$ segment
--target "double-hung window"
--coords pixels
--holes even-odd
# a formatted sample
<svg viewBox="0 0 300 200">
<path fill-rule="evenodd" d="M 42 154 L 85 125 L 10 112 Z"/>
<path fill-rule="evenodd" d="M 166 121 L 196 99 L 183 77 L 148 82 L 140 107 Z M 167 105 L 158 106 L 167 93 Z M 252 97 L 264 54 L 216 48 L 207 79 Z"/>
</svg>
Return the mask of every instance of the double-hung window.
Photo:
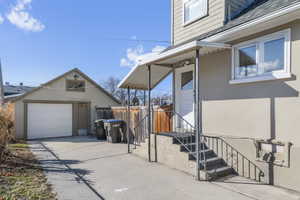
<svg viewBox="0 0 300 200">
<path fill-rule="evenodd" d="M 195 21 L 207 15 L 208 13 L 208 0 L 183 0 L 183 24 L 186 25 Z"/>
<path fill-rule="evenodd" d="M 290 73 L 290 29 L 285 30 L 259 38 L 234 46 L 232 54 L 233 58 L 232 78 L 231 83 L 237 83 L 259 81 L 276 79 L 283 78 L 288 78 L 291 76 Z"/>
</svg>

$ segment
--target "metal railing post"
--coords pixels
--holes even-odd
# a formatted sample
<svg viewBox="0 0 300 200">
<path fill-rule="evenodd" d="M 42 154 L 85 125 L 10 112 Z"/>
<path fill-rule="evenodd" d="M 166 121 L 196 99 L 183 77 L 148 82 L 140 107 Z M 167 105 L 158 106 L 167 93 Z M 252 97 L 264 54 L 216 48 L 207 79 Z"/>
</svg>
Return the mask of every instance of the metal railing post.
<svg viewBox="0 0 300 200">
<path fill-rule="evenodd" d="M 128 149 L 128 153 L 130 153 L 130 89 L 128 86 L 127 91 L 127 96 L 128 94 L 127 103 L 127 139 Z"/>
</svg>

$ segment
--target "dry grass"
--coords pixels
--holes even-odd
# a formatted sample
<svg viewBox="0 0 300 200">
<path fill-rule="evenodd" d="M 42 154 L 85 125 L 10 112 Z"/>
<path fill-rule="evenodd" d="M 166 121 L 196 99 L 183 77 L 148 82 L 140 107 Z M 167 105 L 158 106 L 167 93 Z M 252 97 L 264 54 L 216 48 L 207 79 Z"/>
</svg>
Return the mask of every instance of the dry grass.
<svg viewBox="0 0 300 200">
<path fill-rule="evenodd" d="M 52 193 L 51 188 L 47 183 L 47 180 L 43 172 L 42 168 L 40 168 L 34 156 L 26 143 L 18 143 L 7 145 L 12 155 L 4 162 L 0 163 L 0 200 L 56 200 L 55 194 Z"/>
<path fill-rule="evenodd" d="M 8 146 L 9 142 L 13 140 L 14 138 L 14 134 L 13 136 L 14 130 L 14 105 L 12 104 L 7 104 L 0 107 L 0 162 L 4 162 L 8 155 L 9 155 L 9 151 Z"/>
<path fill-rule="evenodd" d="M 47 180 L 43 172 L 42 168 L 40 168 L 36 160 L 30 150 L 27 144 L 23 142 L 16 143 L 14 136 L 14 104 L 7 104 L 7 105 L 0 107 L 0 200 L 51 200 L 56 199 L 54 194 L 51 191 L 51 187 L 47 184 Z"/>
</svg>

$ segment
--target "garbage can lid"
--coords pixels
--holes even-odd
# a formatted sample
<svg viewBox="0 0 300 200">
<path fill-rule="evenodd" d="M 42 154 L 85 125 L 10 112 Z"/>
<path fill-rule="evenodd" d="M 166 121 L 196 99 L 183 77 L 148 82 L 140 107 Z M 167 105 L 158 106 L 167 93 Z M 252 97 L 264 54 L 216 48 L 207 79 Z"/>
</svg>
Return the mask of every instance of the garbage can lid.
<svg viewBox="0 0 300 200">
<path fill-rule="evenodd" d="M 99 119 L 94 121 L 96 122 L 94 123 L 101 122 L 105 122 L 105 119 Z"/>
<path fill-rule="evenodd" d="M 114 123 L 123 122 L 123 120 L 109 119 L 111 120 L 106 120 L 103 122 L 110 123 Z"/>
</svg>

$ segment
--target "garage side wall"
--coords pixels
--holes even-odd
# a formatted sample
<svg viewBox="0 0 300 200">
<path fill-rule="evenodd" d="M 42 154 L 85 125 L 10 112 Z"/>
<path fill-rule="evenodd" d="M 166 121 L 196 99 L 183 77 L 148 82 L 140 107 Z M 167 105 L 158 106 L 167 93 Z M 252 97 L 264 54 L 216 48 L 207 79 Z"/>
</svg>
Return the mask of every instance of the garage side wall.
<svg viewBox="0 0 300 200">
<path fill-rule="evenodd" d="M 22 139 L 24 138 L 25 134 L 25 119 L 24 102 L 29 101 L 34 101 L 57 102 L 85 102 L 90 103 L 90 120 L 91 118 L 90 130 L 93 134 L 94 129 L 93 126 L 93 122 L 96 117 L 95 107 L 105 107 L 116 106 L 120 105 L 116 102 L 109 96 L 100 90 L 95 85 L 90 82 L 86 80 L 86 87 L 85 92 L 74 92 L 66 91 L 66 80 L 74 78 L 74 73 L 73 73 L 61 78 L 46 86 L 30 94 L 22 99 L 18 100 L 15 104 L 16 104 L 15 117 L 16 115 L 16 137 Z M 81 76 L 79 79 L 85 80 Z"/>
</svg>

